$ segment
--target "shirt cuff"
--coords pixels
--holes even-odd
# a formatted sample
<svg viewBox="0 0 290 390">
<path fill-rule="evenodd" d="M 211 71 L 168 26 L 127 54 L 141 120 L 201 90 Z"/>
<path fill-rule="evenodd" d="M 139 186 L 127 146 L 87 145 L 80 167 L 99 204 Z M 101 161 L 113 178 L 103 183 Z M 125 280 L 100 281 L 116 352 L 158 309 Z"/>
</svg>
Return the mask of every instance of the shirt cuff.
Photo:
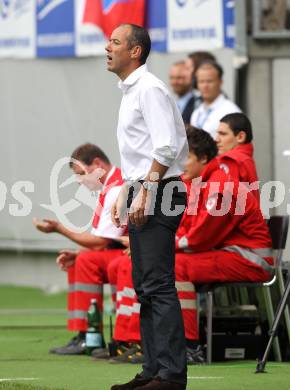
<svg viewBox="0 0 290 390">
<path fill-rule="evenodd" d="M 176 151 L 174 151 L 168 146 L 164 146 L 153 151 L 152 153 L 152 157 L 162 165 L 169 167 L 172 165 L 175 160 L 177 155 Z"/>
</svg>

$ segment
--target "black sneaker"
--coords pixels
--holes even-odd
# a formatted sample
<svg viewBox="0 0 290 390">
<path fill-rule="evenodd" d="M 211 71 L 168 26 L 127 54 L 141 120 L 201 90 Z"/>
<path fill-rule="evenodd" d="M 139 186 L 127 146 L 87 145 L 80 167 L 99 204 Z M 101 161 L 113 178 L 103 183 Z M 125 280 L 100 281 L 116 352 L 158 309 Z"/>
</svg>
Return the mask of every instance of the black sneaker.
<svg viewBox="0 0 290 390">
<path fill-rule="evenodd" d="M 187 363 L 189 365 L 205 364 L 205 357 L 204 352 L 201 346 L 199 345 L 198 347 L 194 349 L 187 347 L 186 351 Z"/>
<path fill-rule="evenodd" d="M 139 351 L 140 346 L 137 344 L 132 344 L 129 348 L 123 347 L 119 350 L 117 356 L 110 358 L 109 362 L 112 363 L 130 363 L 130 358 L 138 351 Z"/>
<path fill-rule="evenodd" d="M 76 336 L 74 336 L 65 346 L 67 347 L 76 343 L 80 338 L 80 336 L 78 335 Z M 50 349 L 49 352 L 50 353 L 54 353 L 56 350 L 60 348 L 61 347 L 54 347 Z"/>
<path fill-rule="evenodd" d="M 138 343 L 136 346 L 136 349 L 134 353 L 129 355 L 128 358 L 128 363 L 135 364 L 143 364 L 145 360 L 144 359 L 144 355 L 142 349 L 142 348 Z"/>
<path fill-rule="evenodd" d="M 122 342 L 118 342 L 114 340 L 113 340 L 108 343 L 108 347 L 103 346 L 102 348 L 97 348 L 92 351 L 91 356 L 96 360 L 107 360 L 116 356 L 118 356 L 122 354 L 127 351 L 130 347 L 128 343 Z"/>
<path fill-rule="evenodd" d="M 110 353 L 108 348 L 97 348 L 93 350 L 91 354 L 92 358 L 96 360 L 107 360 L 111 358 Z"/>
<path fill-rule="evenodd" d="M 64 346 L 58 347 L 57 347 L 50 349 L 49 353 L 61 355 L 81 355 L 86 353 L 86 347 L 84 338 L 79 335 L 77 335 L 70 340 L 69 343 Z"/>
</svg>

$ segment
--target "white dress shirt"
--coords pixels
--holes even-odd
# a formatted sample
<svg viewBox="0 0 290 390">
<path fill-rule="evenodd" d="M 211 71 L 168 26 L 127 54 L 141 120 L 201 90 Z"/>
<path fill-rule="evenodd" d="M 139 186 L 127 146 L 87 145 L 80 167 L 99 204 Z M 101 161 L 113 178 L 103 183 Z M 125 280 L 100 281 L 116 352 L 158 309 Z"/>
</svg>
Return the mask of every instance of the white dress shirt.
<svg viewBox="0 0 290 390">
<path fill-rule="evenodd" d="M 182 117 L 174 99 L 170 94 L 164 83 L 148 71 L 146 65 L 142 65 L 133 72 L 123 81 L 119 81 L 119 86 L 123 92 L 123 96 L 120 108 L 117 134 L 121 158 L 121 163 L 122 175 L 125 181 L 131 180 L 134 181 L 144 179 L 148 173 L 154 159 L 163 165 L 169 167 L 163 178 L 167 178 L 181 175 L 184 170 L 184 164 L 188 154 L 188 144 Z"/>
<path fill-rule="evenodd" d="M 214 101 L 211 105 L 208 106 L 203 103 L 194 111 L 191 117 L 191 125 L 203 129 L 209 133 L 215 140 L 217 129 L 219 125 L 220 120 L 224 116 L 231 113 L 241 112 L 240 108 L 234 103 L 228 99 L 221 93 Z"/>
</svg>

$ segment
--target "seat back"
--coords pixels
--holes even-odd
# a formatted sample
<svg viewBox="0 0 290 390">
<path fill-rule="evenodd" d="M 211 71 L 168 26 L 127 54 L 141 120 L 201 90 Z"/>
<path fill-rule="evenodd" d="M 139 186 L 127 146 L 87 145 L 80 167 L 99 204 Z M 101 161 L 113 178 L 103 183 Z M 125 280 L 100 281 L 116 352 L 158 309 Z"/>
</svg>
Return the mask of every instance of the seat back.
<svg viewBox="0 0 290 390">
<path fill-rule="evenodd" d="M 287 215 L 279 216 L 281 215 L 275 215 L 270 217 L 270 218 L 267 222 L 269 229 L 272 241 L 272 247 L 275 252 L 274 256 L 274 260 L 275 272 L 272 279 L 268 282 L 264 283 L 265 286 L 271 286 L 275 282 L 277 277 L 278 269 L 281 265 L 283 251 L 285 248 L 287 239 L 289 223 L 289 216 Z"/>
<path fill-rule="evenodd" d="M 268 221 L 268 225 L 270 232 L 271 237 L 272 239 L 273 249 L 276 250 L 283 250 L 285 249 L 288 231 L 289 223 L 289 217 L 288 215 L 280 216 L 276 215 L 271 217 Z"/>
</svg>

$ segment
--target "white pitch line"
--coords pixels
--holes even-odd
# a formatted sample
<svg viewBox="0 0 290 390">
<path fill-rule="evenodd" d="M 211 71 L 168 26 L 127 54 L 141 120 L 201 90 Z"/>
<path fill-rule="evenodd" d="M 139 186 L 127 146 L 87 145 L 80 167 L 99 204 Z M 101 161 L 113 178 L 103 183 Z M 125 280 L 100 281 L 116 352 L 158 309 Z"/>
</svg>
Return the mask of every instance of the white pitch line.
<svg viewBox="0 0 290 390">
<path fill-rule="evenodd" d="M 224 377 L 187 377 L 187 379 L 190 379 L 203 380 L 220 379 L 224 379 Z"/>
<path fill-rule="evenodd" d="M 30 381 L 37 380 L 40 378 L 0 378 L 0 382 L 5 382 L 20 381 Z"/>
</svg>

